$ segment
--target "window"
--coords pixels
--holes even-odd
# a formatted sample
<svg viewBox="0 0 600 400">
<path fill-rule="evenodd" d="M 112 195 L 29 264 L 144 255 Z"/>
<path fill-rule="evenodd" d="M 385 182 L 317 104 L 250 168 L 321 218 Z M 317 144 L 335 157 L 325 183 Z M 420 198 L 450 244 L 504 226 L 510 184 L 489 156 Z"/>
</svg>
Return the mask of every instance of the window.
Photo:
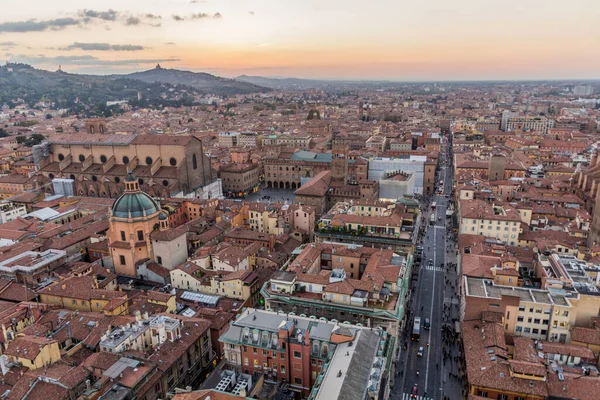
<svg viewBox="0 0 600 400">
<path fill-rule="evenodd" d="M 534 319 L 534 323 L 537 324 L 539 324 L 541 320 L 539 318 L 535 318 L 537 319 Z"/>
<path fill-rule="evenodd" d="M 120 255 L 119 258 L 121 266 L 122 265 L 126 265 L 125 255 L 124 257 L 124 255 Z"/>
<path fill-rule="evenodd" d="M 286 373 L 286 370 L 284 366 L 281 366 L 280 369 L 281 373 L 284 374 Z"/>
<path fill-rule="evenodd" d="M 157 263 L 162 265 L 162 258 L 161 256 L 157 256 Z M 188 285 L 189 287 L 189 282 Z"/>
<path fill-rule="evenodd" d="M 539 329 L 535 328 L 533 328 L 532 332 L 533 334 L 537 334 L 539 333 Z"/>
<path fill-rule="evenodd" d="M 525 307 L 523 306 L 519 306 L 519 310 L 520 312 L 524 312 L 525 311 Z"/>
<path fill-rule="evenodd" d="M 123 164 L 128 164 L 130 160 L 129 159 L 127 156 L 123 156 L 122 160 L 123 162 Z"/>
<path fill-rule="evenodd" d="M 84 162 L 85 160 L 85 156 L 82 154 L 80 154 L 78 158 L 80 162 Z"/>
<path fill-rule="evenodd" d="M 104 164 L 105 163 L 107 162 L 107 157 L 105 155 L 101 155 L 100 158 L 100 162 Z"/>
<path fill-rule="evenodd" d="M 302 379 L 298 377 L 295 377 L 294 379 L 294 383 L 298 385 L 302 385 Z"/>
<path fill-rule="evenodd" d="M 170 165 L 172 166 L 176 166 L 177 162 L 175 158 L 173 157 L 172 156 L 169 160 Z"/>
<path fill-rule="evenodd" d="M 144 239 L 144 232 L 140 230 L 138 230 L 137 233 L 137 237 L 139 241 L 143 241 Z"/>
<path fill-rule="evenodd" d="M 569 313 L 570 312 L 566 310 L 564 311 L 563 312 L 563 316 L 568 317 Z"/>
<path fill-rule="evenodd" d="M 152 158 L 148 156 L 145 160 L 147 165 L 152 165 L 153 161 L 153 159 Z"/>
<path fill-rule="evenodd" d="M 195 154 L 194 154 L 192 158 L 192 166 L 194 170 L 197 169 L 197 158 Z"/>
<path fill-rule="evenodd" d="M 297 351 L 294 351 L 294 358 L 302 358 L 301 353 Z"/>
<path fill-rule="evenodd" d="M 523 322 L 524 318 L 525 317 L 519 316 L 517 319 L 518 322 Z"/>
<path fill-rule="evenodd" d="M 531 331 L 532 330 L 528 327 L 525 327 L 524 332 L 525 333 L 530 333 Z"/>
</svg>

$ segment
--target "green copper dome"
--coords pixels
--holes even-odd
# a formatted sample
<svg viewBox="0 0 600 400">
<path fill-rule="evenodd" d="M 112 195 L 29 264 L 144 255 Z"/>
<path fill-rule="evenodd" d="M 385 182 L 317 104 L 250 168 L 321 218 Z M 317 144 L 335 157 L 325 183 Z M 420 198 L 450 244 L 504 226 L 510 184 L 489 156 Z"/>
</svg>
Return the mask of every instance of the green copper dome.
<svg viewBox="0 0 600 400">
<path fill-rule="evenodd" d="M 160 208 L 156 201 L 147 194 L 140 191 L 134 192 L 126 192 L 119 197 L 115 202 L 112 209 L 113 216 L 120 218 L 128 218 L 131 216 L 132 218 L 141 217 L 153 214 L 160 210 Z"/>
</svg>

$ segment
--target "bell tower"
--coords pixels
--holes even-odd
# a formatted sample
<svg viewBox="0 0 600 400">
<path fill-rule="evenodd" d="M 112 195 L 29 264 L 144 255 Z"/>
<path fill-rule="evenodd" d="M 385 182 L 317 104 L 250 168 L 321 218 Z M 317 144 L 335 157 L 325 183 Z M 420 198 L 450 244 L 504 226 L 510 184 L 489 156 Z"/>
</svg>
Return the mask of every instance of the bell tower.
<svg viewBox="0 0 600 400">
<path fill-rule="evenodd" d="M 332 177 L 333 179 L 346 181 L 348 173 L 348 155 L 349 149 L 347 145 L 339 145 L 333 147 L 332 152 Z"/>
</svg>

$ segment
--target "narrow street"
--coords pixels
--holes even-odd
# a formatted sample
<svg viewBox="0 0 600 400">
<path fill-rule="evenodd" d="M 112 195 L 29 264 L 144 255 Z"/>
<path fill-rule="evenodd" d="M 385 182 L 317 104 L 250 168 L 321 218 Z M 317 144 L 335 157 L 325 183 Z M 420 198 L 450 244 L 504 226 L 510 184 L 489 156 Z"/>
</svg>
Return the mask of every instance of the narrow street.
<svg viewBox="0 0 600 400">
<path fill-rule="evenodd" d="M 421 240 L 422 252 L 421 265 L 417 267 L 418 279 L 413 282 L 412 297 L 408 304 L 404 330 L 400 336 L 401 349 L 395 388 L 392 392 L 391 399 L 455 399 L 464 398 L 462 385 L 458 378 L 454 378 L 454 374 L 458 374 L 459 356 L 459 346 L 453 343 L 457 338 L 455 332 L 459 315 L 459 294 L 457 290 L 456 249 L 454 236 L 451 225 L 451 218 L 446 218 L 446 212 L 452 200 L 452 167 L 448 161 L 448 150 L 444 143 L 442 163 L 436 181 L 435 195 L 424 201 L 422 211 L 426 226 Z M 412 340 L 414 317 L 420 317 L 421 321 L 420 338 Z M 444 193 L 438 194 L 439 182 L 443 181 Z M 426 329 L 425 324 L 427 318 L 431 329 Z M 414 397 L 415 385 L 417 393 Z"/>
</svg>

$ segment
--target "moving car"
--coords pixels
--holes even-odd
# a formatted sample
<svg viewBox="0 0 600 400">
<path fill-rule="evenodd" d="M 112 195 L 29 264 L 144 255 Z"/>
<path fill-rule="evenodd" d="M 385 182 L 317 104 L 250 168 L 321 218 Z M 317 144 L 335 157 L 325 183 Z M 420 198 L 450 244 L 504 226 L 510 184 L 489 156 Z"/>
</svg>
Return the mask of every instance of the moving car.
<svg viewBox="0 0 600 400">
<path fill-rule="evenodd" d="M 410 397 L 413 398 L 417 398 L 418 394 L 418 388 L 416 384 L 415 384 L 412 389 L 411 392 Z"/>
<path fill-rule="evenodd" d="M 429 318 L 425 318 L 424 324 L 424 328 L 425 330 L 429 330 L 430 328 L 430 322 Z"/>
<path fill-rule="evenodd" d="M 424 352 L 424 348 L 423 347 L 419 347 L 417 352 L 417 356 L 418 356 L 422 357 Z"/>
</svg>

